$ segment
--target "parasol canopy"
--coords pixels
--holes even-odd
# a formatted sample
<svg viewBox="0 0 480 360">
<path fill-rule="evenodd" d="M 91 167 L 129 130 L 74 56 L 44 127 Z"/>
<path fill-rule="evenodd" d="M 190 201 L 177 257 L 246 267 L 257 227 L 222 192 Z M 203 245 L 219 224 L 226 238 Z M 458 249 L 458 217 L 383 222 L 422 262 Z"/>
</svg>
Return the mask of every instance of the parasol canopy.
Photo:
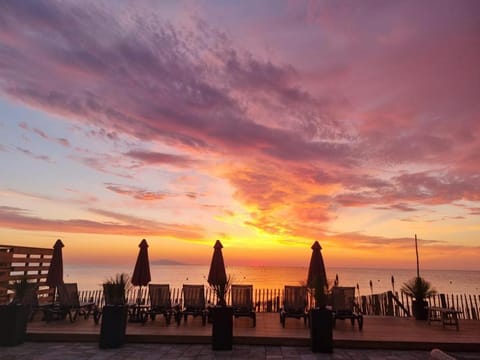
<svg viewBox="0 0 480 360">
<path fill-rule="evenodd" d="M 327 277 L 324 263 L 323 258 L 321 252 L 321 247 L 318 241 L 315 241 L 311 248 L 313 250 L 311 258 L 308 272 L 307 285 L 308 288 L 316 288 L 316 281 L 323 281 L 324 287 L 327 287 Z"/>
<path fill-rule="evenodd" d="M 151 276 L 149 264 L 148 250 L 148 246 L 147 242 L 144 238 L 139 245 L 140 250 L 139 251 L 134 270 L 133 275 L 131 279 L 131 283 L 135 286 L 146 286 L 151 280 Z"/>
<path fill-rule="evenodd" d="M 219 240 L 217 240 L 214 246 L 214 251 L 208 276 L 208 283 L 215 286 L 215 285 L 219 286 L 226 285 L 228 281 L 227 278 L 223 256 L 222 251 L 223 246 Z"/>
<path fill-rule="evenodd" d="M 65 246 L 59 238 L 55 243 L 53 249 L 53 253 L 50 264 L 47 276 L 46 283 L 49 287 L 54 288 L 59 285 L 64 283 L 63 278 L 63 265 L 62 248 Z"/>
</svg>

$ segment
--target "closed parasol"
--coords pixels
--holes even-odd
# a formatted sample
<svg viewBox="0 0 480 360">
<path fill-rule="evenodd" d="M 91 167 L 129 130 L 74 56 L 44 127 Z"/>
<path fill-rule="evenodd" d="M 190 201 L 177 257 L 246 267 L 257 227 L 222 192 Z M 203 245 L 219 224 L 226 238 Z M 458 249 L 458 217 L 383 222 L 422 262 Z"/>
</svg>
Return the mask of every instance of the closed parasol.
<svg viewBox="0 0 480 360">
<path fill-rule="evenodd" d="M 225 303 L 225 294 L 227 290 L 228 282 L 222 251 L 223 246 L 219 240 L 217 240 L 214 246 L 214 251 L 208 276 L 208 282 L 212 288 L 214 288 L 216 292 L 219 299 L 219 302 L 221 305 Z"/>
<path fill-rule="evenodd" d="M 131 280 L 132 285 L 140 287 L 139 289 L 138 300 L 142 299 L 141 292 L 141 286 L 146 286 L 151 280 L 151 276 L 149 264 L 148 250 L 148 246 L 147 242 L 144 238 L 139 245 L 140 250 L 139 251 L 134 270 Z"/>
<path fill-rule="evenodd" d="M 55 243 L 53 249 L 53 253 L 50 264 L 47 276 L 46 283 L 53 291 L 50 292 L 53 293 L 53 302 L 55 299 L 55 291 L 58 286 L 64 283 L 63 278 L 63 263 L 62 248 L 65 246 L 59 238 Z"/>
<path fill-rule="evenodd" d="M 323 258 L 321 252 L 321 247 L 318 241 L 315 241 L 311 248 L 313 250 L 311 258 L 308 272 L 307 285 L 308 288 L 315 288 L 318 283 L 320 282 L 327 286 L 327 277 L 324 263 Z"/>
<path fill-rule="evenodd" d="M 52 287 L 52 288 L 64 283 L 63 282 L 63 265 L 62 248 L 65 246 L 59 238 L 55 243 L 53 249 L 53 255 L 51 259 L 46 282 L 48 286 Z"/>
<path fill-rule="evenodd" d="M 315 303 L 317 307 L 321 307 L 326 305 L 326 294 L 328 287 L 326 272 L 324 263 L 323 258 L 321 252 L 321 247 L 317 240 L 315 241 L 311 248 L 313 250 L 310 262 L 309 271 L 308 269 L 307 287 L 314 290 Z"/>
</svg>

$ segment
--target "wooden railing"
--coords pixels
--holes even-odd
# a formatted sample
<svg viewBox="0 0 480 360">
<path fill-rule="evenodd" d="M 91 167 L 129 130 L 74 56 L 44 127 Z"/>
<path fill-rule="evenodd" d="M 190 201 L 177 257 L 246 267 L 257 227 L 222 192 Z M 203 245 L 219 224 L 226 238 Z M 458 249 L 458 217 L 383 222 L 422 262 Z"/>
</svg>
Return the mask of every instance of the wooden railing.
<svg viewBox="0 0 480 360">
<path fill-rule="evenodd" d="M 358 297 L 357 302 L 362 313 L 368 315 L 406 317 L 410 317 L 412 313 L 412 299 L 404 293 L 394 293 L 389 291 L 385 293 Z M 447 305 L 461 311 L 460 318 L 465 319 L 480 320 L 480 295 L 446 295 Z M 276 312 L 280 311 L 283 301 L 283 289 L 254 289 L 253 301 L 257 312 Z M 139 297 L 145 304 L 149 304 L 147 287 L 143 287 L 139 295 L 139 288 L 133 288 L 127 291 L 127 301 L 134 304 Z M 83 301 L 92 300 L 99 306 L 103 306 L 103 297 L 102 290 L 95 291 L 82 291 L 80 295 Z M 216 304 L 216 294 L 209 288 L 205 286 L 205 300 L 207 304 Z M 173 303 L 181 303 L 182 297 L 182 290 L 179 288 L 171 288 L 171 298 Z M 438 306 L 440 303 L 440 295 L 429 297 L 428 302 L 430 306 Z M 227 296 L 227 304 L 231 303 L 230 293 Z M 312 301 L 310 298 L 308 306 L 311 306 Z"/>
<path fill-rule="evenodd" d="M 256 312 L 279 312 L 281 307 L 281 302 L 283 298 L 283 289 L 254 289 L 254 294 L 253 298 Z M 148 288 L 144 286 L 141 290 L 137 287 L 128 290 L 126 294 L 127 302 L 134 303 L 139 299 L 144 303 L 149 305 Z M 85 290 L 80 292 L 79 296 L 81 301 L 94 301 L 99 306 L 104 306 L 103 291 L 101 290 L 90 291 Z M 212 289 L 205 287 L 205 299 L 207 304 L 217 304 L 217 299 L 216 295 Z M 171 288 L 171 295 L 172 303 L 181 303 L 182 297 L 182 293 L 181 288 Z M 229 292 L 227 295 L 227 303 L 231 303 L 231 296 Z"/>
<path fill-rule="evenodd" d="M 402 317 L 409 317 L 412 313 L 412 298 L 402 292 L 395 294 L 391 291 L 385 293 L 362 296 L 357 299 L 359 305 L 362 312 L 367 315 L 393 316 Z M 438 294 L 427 298 L 428 306 L 441 306 L 440 296 L 444 296 L 446 300 L 446 307 L 460 311 L 459 318 L 464 319 L 480 320 L 480 295 L 466 294 Z"/>
<path fill-rule="evenodd" d="M 394 293 L 390 291 L 385 293 L 358 297 L 357 302 L 362 313 L 366 315 L 409 317 L 412 313 L 412 299 L 404 293 Z M 460 319 L 467 319 L 480 320 L 480 295 L 468 295 L 445 295 L 448 307 L 452 307 L 461 312 Z M 280 311 L 283 301 L 283 289 L 254 289 L 254 295 L 253 299 L 256 312 L 276 312 Z M 127 290 L 127 302 L 134 303 L 138 298 L 143 299 L 144 304 L 149 304 L 147 287 L 143 287 L 140 295 L 138 287 Z M 81 291 L 80 296 L 82 301 L 93 300 L 99 306 L 103 306 L 103 297 L 102 290 L 95 291 Z M 171 288 L 171 298 L 173 303 L 181 303 L 182 297 L 181 288 Z M 216 294 L 209 288 L 205 286 L 205 296 L 207 304 L 216 304 Z M 440 303 L 440 295 L 429 297 L 428 302 L 430 306 L 438 306 Z M 230 292 L 227 296 L 227 303 L 231 303 Z M 312 300 L 310 298 L 308 306 L 311 305 Z"/>
</svg>

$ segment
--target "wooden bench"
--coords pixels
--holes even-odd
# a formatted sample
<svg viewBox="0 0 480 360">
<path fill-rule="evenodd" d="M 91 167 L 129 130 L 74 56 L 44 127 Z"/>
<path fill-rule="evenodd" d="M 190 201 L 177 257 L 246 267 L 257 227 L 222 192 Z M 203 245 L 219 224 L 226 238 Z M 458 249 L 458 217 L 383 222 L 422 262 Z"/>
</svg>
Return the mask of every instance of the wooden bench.
<svg viewBox="0 0 480 360">
<path fill-rule="evenodd" d="M 428 323 L 436 321 L 441 321 L 443 327 L 448 326 L 455 326 L 457 330 L 459 330 L 459 326 L 458 315 L 462 312 L 452 308 L 438 307 L 428 307 Z"/>
</svg>

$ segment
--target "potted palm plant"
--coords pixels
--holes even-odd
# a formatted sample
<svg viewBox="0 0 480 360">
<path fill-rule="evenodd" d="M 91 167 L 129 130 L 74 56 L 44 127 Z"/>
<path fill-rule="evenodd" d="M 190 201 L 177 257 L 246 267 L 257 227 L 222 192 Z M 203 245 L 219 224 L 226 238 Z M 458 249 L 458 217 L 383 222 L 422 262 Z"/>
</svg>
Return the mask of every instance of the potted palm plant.
<svg viewBox="0 0 480 360">
<path fill-rule="evenodd" d="M 0 346 L 15 346 L 23 343 L 25 339 L 28 317 L 30 310 L 30 306 L 25 299 L 28 294 L 28 290 L 30 286 L 34 286 L 34 284 L 30 284 L 25 278 L 11 283 L 11 289 L 13 292 L 14 296 L 11 302 L 0 306 Z"/>
<path fill-rule="evenodd" d="M 430 283 L 423 278 L 418 276 L 411 279 L 404 283 L 401 289 L 405 294 L 413 298 L 412 305 L 412 309 L 413 315 L 416 320 L 428 320 L 428 303 L 426 300 L 427 298 L 436 294 L 436 290 L 432 287 Z"/>
<path fill-rule="evenodd" d="M 129 285 L 129 276 L 123 273 L 109 279 L 103 284 L 105 304 L 102 310 L 102 317 L 100 337 L 100 348 L 117 348 L 123 345 L 125 338 L 128 311 L 128 307 L 125 300 L 125 295 Z"/>
<path fill-rule="evenodd" d="M 428 303 L 425 299 L 436 294 L 436 290 L 432 287 L 430 283 L 420 276 L 419 256 L 418 249 L 418 245 L 417 236 L 415 233 L 416 268 L 417 276 L 404 283 L 401 289 L 405 294 L 413 298 L 412 305 L 412 309 L 413 315 L 416 320 L 428 320 Z"/>
<path fill-rule="evenodd" d="M 333 352 L 333 318 L 332 311 L 327 306 L 327 300 L 328 284 L 326 284 L 322 277 L 316 277 L 313 282 L 314 287 L 309 289 L 315 301 L 315 306 L 311 309 L 309 314 L 310 318 L 310 326 L 311 346 L 312 352 L 316 352 L 329 353 Z"/>
</svg>

